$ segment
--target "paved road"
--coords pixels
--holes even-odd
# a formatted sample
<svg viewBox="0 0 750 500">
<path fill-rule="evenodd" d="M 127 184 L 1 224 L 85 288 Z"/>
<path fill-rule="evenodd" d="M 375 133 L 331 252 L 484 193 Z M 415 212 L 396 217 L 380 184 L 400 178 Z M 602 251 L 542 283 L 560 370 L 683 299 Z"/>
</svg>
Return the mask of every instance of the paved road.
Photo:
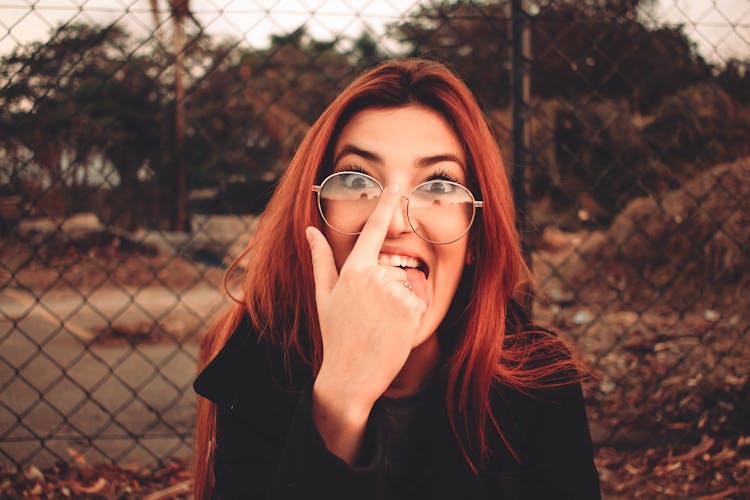
<svg viewBox="0 0 750 500">
<path fill-rule="evenodd" d="M 7 288 L 0 291 L 0 466 L 9 466 L 13 461 L 45 467 L 64 457 L 81 452 L 89 464 L 114 459 L 120 464 L 153 462 L 156 457 L 175 456 L 185 458 L 189 457 L 194 409 L 194 397 L 191 387 L 197 352 L 197 339 L 209 318 L 224 307 L 227 301 L 217 289 L 204 286 L 189 290 L 177 297 L 169 290 L 158 288 L 134 289 L 104 288 L 85 296 L 73 291 L 49 291 L 37 299 L 26 291 Z M 99 333 L 112 328 L 132 332 L 147 330 L 156 321 L 168 332 L 159 343 L 143 343 L 133 346 L 124 341 L 104 343 L 93 342 Z"/>
</svg>

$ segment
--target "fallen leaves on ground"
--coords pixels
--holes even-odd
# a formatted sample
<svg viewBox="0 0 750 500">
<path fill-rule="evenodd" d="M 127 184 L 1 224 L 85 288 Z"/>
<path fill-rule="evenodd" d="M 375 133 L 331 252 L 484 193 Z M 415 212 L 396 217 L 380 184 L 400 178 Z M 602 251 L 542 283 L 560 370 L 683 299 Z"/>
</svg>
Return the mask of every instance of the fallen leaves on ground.
<svg viewBox="0 0 750 500">
<path fill-rule="evenodd" d="M 666 446 L 642 449 L 619 450 L 608 447 L 601 448 L 597 455 L 597 465 L 600 472 L 604 497 L 612 499 L 635 499 L 688 498 L 706 500 L 729 500 L 750 498 L 750 436 L 724 437 L 713 437 L 704 434 L 697 443 L 672 447 Z"/>
<path fill-rule="evenodd" d="M 159 466 L 123 465 L 102 464 L 96 465 L 88 465 L 84 463 L 60 464 L 42 471 L 32 465 L 21 471 L 12 470 L 0 470 L 0 498 L 27 498 L 50 499 L 75 498 L 96 499 L 116 499 L 125 500 L 136 499 L 151 500 L 184 499 L 191 498 L 192 484 L 192 473 L 183 462 L 171 460 Z"/>
<path fill-rule="evenodd" d="M 750 498 L 750 434 L 733 437 L 715 437 L 703 435 L 697 443 L 641 449 L 623 450 L 605 446 L 598 450 L 596 461 L 600 473 L 603 496 L 609 499 L 661 499 L 690 498 L 704 500 L 736 500 Z M 62 464 L 42 471 L 31 465 L 22 471 L 0 471 L 0 498 L 35 498 L 42 499 L 75 498 L 98 499 L 136 499 L 159 500 L 192 498 L 192 473 L 184 462 L 170 461 L 163 465 L 151 467 L 132 465 L 102 465 L 90 466 L 84 463 Z"/>
</svg>

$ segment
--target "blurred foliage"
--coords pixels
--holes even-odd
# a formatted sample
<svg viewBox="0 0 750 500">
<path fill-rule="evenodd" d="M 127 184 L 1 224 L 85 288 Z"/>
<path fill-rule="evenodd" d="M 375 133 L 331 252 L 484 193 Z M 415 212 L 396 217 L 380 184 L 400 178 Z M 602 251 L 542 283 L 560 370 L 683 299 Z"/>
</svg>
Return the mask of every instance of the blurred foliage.
<svg viewBox="0 0 750 500">
<path fill-rule="evenodd" d="M 174 108 L 171 59 L 156 40 L 136 41 L 123 28 L 71 24 L 57 28 L 46 43 L 37 42 L 20 46 L 2 60 L 0 72 L 0 146 L 2 153 L 1 179 L 4 193 L 24 192 L 44 214 L 79 208 L 86 203 L 73 203 L 74 194 L 86 192 L 83 186 L 113 189 L 106 206 L 89 190 L 92 204 L 97 199 L 97 211 L 104 220 L 132 227 L 143 221 L 136 208 L 148 198 L 147 221 L 158 226 L 170 211 L 174 170 L 170 159 L 173 152 L 172 115 Z M 257 179 L 278 177 L 299 140 L 322 110 L 364 65 L 372 65 L 384 58 L 373 39 L 364 33 L 345 50 L 337 49 L 337 43 L 312 40 L 303 27 L 286 36 L 275 36 L 269 49 L 258 50 L 242 47 L 236 39 L 216 41 L 194 32 L 185 48 L 186 65 L 190 68 L 185 78 L 186 137 L 182 153 L 187 160 L 188 188 L 223 185 L 234 177 Z"/>
<path fill-rule="evenodd" d="M 138 197 L 139 171 L 146 167 L 160 173 L 163 160 L 161 152 L 164 90 L 151 75 L 159 73 L 158 61 L 151 57 L 127 53 L 128 34 L 116 26 L 104 28 L 82 25 L 71 25 L 56 31 L 46 44 L 37 42 L 19 47 L 3 60 L 0 76 L 3 86 L 0 95 L 3 134 L 0 138 L 0 145 L 8 153 L 3 172 L 8 184 L 31 183 L 35 180 L 46 196 L 65 196 L 65 190 L 88 184 L 115 185 L 122 208 L 132 206 Z M 94 180 L 91 165 L 101 165 Z M 29 168 L 29 152 L 33 155 L 35 168 Z"/>
<path fill-rule="evenodd" d="M 680 26 L 657 26 L 652 14 L 653 0 L 538 0 L 526 2 L 532 54 L 530 67 L 531 95 L 530 111 L 531 149 L 535 159 L 530 176 L 531 217 L 538 226 L 552 223 L 573 229 L 583 224 L 606 224 L 634 197 L 657 194 L 678 185 L 713 164 L 750 154 L 746 145 L 750 143 L 747 102 L 750 95 L 749 61 L 730 60 L 721 67 L 706 62 Z M 410 19 L 395 27 L 397 38 L 408 46 L 410 55 L 432 57 L 448 62 L 466 81 L 490 116 L 502 116 L 497 110 L 509 108 L 511 92 L 509 23 L 510 3 L 462 0 L 429 3 L 418 8 Z M 509 129 L 510 123 L 499 123 Z"/>
<path fill-rule="evenodd" d="M 409 48 L 409 56 L 434 58 L 446 63 L 459 74 L 473 92 L 482 106 L 488 108 L 509 106 L 510 92 L 510 50 L 508 28 L 509 11 L 507 3 L 488 3 L 459 0 L 455 2 L 441 1 L 419 6 L 409 19 L 395 27 L 395 37 Z"/>
<path fill-rule="evenodd" d="M 590 99 L 628 98 L 639 111 L 648 111 L 664 96 L 710 76 L 710 67 L 697 53 L 693 45 L 680 28 L 653 28 L 646 25 L 650 1 L 626 0 L 609 0 L 589 1 L 558 0 L 528 2 L 533 61 L 531 68 L 532 94 L 544 99 L 560 97 L 570 99 L 586 96 Z M 464 78 L 485 107 L 508 106 L 510 94 L 509 4 L 505 2 L 478 2 L 470 0 L 461 0 L 454 2 L 439 2 L 421 6 L 408 21 L 397 27 L 398 38 L 409 45 L 411 55 L 434 57 L 447 62 Z"/>
<path fill-rule="evenodd" d="M 731 60 L 720 66 L 704 60 L 679 26 L 661 27 L 650 17 L 653 0 L 534 0 L 527 4 L 532 48 L 530 125 L 535 162 L 530 181 L 531 201 L 546 212 L 537 221 L 555 220 L 570 224 L 607 223 L 633 197 L 657 193 L 682 183 L 704 167 L 749 154 L 750 60 Z M 71 24 L 54 29 L 48 41 L 21 45 L 2 59 L 0 70 L 0 182 L 6 195 L 27 190 L 61 198 L 44 210 L 79 209 L 85 204 L 76 193 L 110 190 L 105 207 L 97 194 L 97 213 L 126 211 L 126 216 L 101 218 L 128 226 L 162 223 L 173 191 L 174 58 L 157 37 L 137 41 L 121 27 Z M 381 42 L 365 32 L 357 39 L 316 40 L 303 26 L 287 34 L 273 36 L 267 48 L 251 48 L 235 38 L 212 39 L 195 25 L 184 46 L 185 137 L 182 149 L 189 191 L 210 186 L 224 191 L 229 183 L 278 178 L 304 133 L 338 92 L 360 71 L 384 59 Z M 466 80 L 489 116 L 508 116 L 510 85 L 509 11 L 507 2 L 458 0 L 426 2 L 388 30 L 392 40 L 400 43 L 406 55 L 434 57 L 445 62 Z M 145 203 L 147 213 L 135 213 Z"/>
</svg>

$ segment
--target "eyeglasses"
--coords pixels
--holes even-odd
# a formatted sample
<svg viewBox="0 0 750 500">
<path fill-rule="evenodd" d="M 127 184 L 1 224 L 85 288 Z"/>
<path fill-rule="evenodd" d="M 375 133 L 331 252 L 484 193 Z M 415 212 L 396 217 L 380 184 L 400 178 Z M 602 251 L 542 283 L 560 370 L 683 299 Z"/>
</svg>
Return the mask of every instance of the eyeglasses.
<svg viewBox="0 0 750 500">
<path fill-rule="evenodd" d="M 469 190 L 463 185 L 448 180 L 436 179 L 419 184 L 407 195 L 401 195 L 407 202 L 407 218 L 410 226 L 417 235 L 428 242 L 436 244 L 447 244 L 457 241 L 467 233 L 473 222 L 477 209 L 482 207 L 483 201 L 477 201 Z M 336 232 L 347 235 L 355 235 L 360 234 L 365 223 L 375 208 L 384 187 L 374 178 L 359 172 L 344 171 L 335 173 L 325 178 L 320 185 L 314 185 L 311 190 L 317 193 L 319 211 L 326 225 Z"/>
</svg>

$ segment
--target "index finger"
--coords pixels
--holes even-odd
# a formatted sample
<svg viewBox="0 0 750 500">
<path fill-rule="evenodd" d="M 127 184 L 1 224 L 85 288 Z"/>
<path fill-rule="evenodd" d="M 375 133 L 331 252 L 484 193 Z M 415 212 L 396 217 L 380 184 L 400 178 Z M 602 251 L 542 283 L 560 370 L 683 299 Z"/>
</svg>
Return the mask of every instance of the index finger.
<svg viewBox="0 0 750 500">
<path fill-rule="evenodd" d="M 359 256 L 376 260 L 388 230 L 389 226 L 401 199 L 400 188 L 398 185 L 394 184 L 384 190 L 378 203 L 366 222 L 352 250 L 350 256 Z"/>
</svg>

